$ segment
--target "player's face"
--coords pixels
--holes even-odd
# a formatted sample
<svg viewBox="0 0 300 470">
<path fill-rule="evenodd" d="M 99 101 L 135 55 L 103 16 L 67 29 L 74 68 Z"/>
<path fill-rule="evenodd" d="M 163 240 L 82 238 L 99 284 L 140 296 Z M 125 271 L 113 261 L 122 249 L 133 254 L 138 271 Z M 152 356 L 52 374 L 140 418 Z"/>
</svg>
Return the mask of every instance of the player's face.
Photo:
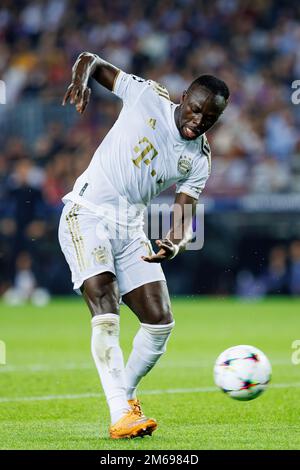
<svg viewBox="0 0 300 470">
<path fill-rule="evenodd" d="M 194 140 L 207 131 L 215 124 L 227 105 L 226 100 L 220 95 L 216 95 L 212 93 L 204 87 L 198 87 L 200 86 L 192 88 L 189 92 L 184 92 L 180 105 L 175 112 L 175 119 L 177 127 L 182 137 L 187 140 Z"/>
</svg>

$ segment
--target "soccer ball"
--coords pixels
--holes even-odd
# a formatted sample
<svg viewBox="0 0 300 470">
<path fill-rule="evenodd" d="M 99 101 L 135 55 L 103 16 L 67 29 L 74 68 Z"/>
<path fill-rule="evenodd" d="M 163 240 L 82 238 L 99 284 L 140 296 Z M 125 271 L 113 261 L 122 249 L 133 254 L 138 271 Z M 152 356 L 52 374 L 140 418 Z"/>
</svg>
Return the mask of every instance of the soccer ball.
<svg viewBox="0 0 300 470">
<path fill-rule="evenodd" d="M 214 379 L 217 386 L 230 397 L 237 400 L 248 401 L 256 398 L 264 392 L 271 378 L 271 366 L 269 361 L 263 352 L 253 346 L 245 345 L 239 345 L 229 348 L 220 354 L 216 361 L 214 369 Z"/>
</svg>

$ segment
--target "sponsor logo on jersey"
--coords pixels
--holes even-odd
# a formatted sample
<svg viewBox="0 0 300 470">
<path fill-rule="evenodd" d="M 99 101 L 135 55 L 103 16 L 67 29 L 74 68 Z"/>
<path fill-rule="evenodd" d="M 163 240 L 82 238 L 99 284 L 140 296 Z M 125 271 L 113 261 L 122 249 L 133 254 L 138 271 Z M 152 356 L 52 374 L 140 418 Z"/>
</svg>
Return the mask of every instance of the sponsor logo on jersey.
<svg viewBox="0 0 300 470">
<path fill-rule="evenodd" d="M 177 170 L 178 168 L 179 173 L 180 173 L 185 176 L 189 174 L 192 168 L 192 157 L 184 155 L 181 155 L 178 161 Z"/>
<path fill-rule="evenodd" d="M 156 119 L 150 118 L 148 119 L 148 123 L 152 129 L 155 129 L 156 123 Z"/>
</svg>

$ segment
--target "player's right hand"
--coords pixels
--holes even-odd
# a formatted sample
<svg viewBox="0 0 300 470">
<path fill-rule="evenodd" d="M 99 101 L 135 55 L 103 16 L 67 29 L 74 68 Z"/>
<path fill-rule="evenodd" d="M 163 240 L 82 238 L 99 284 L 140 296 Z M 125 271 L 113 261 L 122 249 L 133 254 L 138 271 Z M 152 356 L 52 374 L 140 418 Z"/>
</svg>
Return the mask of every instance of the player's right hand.
<svg viewBox="0 0 300 470">
<path fill-rule="evenodd" d="M 84 112 L 89 101 L 91 90 L 90 88 L 80 83 L 74 83 L 72 82 L 69 86 L 64 96 L 62 103 L 63 107 L 70 99 L 70 104 L 75 104 L 77 111 L 81 114 Z"/>
<path fill-rule="evenodd" d="M 164 240 L 156 240 L 155 242 L 159 248 L 158 252 L 152 255 L 148 256 L 141 256 L 141 258 L 145 261 L 149 263 L 160 263 L 165 260 L 172 259 L 173 256 L 176 250 L 175 251 L 174 245 L 172 241 L 166 238 L 162 239 Z M 178 249 L 177 252 L 175 253 L 178 253 Z"/>
</svg>

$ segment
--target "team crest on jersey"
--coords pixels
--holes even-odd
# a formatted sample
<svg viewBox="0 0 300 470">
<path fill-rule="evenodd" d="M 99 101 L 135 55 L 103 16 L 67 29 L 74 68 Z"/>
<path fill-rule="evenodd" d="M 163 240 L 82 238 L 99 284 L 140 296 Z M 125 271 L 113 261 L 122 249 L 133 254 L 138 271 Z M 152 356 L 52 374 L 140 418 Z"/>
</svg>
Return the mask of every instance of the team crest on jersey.
<svg viewBox="0 0 300 470">
<path fill-rule="evenodd" d="M 93 255 L 96 263 L 99 264 L 107 264 L 108 262 L 108 255 L 106 247 L 102 247 L 100 246 L 93 249 L 92 254 Z"/>
<path fill-rule="evenodd" d="M 192 168 L 192 157 L 184 155 L 181 155 L 178 161 L 177 170 L 178 168 L 179 173 L 180 173 L 185 176 L 189 174 Z"/>
</svg>

